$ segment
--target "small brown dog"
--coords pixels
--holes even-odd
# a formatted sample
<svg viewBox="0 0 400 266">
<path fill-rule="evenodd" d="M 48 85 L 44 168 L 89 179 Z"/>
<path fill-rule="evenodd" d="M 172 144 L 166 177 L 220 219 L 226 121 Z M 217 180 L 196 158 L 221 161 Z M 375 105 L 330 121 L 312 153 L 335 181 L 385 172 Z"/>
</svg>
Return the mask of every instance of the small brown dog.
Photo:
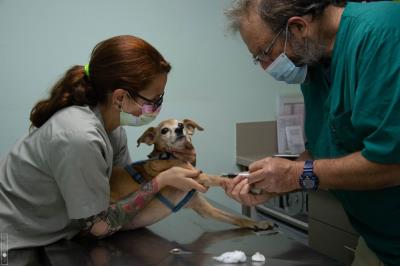
<svg viewBox="0 0 400 266">
<path fill-rule="evenodd" d="M 155 177 L 161 172 L 173 167 L 182 167 L 188 169 L 193 169 L 192 163 L 194 163 L 193 157 L 183 158 L 177 159 L 171 155 L 171 150 L 188 150 L 193 149 L 193 154 L 195 154 L 191 139 L 195 129 L 202 131 L 204 129 L 192 120 L 186 119 L 181 121 L 173 119 L 162 121 L 157 127 L 151 127 L 145 131 L 143 135 L 137 140 L 138 146 L 142 143 L 149 145 L 154 145 L 154 149 L 149 155 L 149 160 L 138 162 L 123 168 L 114 168 L 110 181 L 111 191 L 111 202 L 117 201 L 125 197 L 129 194 L 137 190 L 140 186 L 139 182 L 148 181 Z M 164 188 L 158 193 L 157 198 L 153 199 L 146 207 L 137 214 L 127 229 L 132 229 L 150 225 L 162 219 L 183 207 L 192 209 L 202 216 L 245 228 L 260 229 L 268 229 L 273 227 L 271 223 L 266 221 L 255 221 L 247 218 L 234 215 L 221 210 L 213 206 L 199 193 L 193 190 L 188 193 L 169 186 Z M 224 177 L 208 175 L 202 172 L 195 180 L 206 187 L 219 186 Z"/>
</svg>

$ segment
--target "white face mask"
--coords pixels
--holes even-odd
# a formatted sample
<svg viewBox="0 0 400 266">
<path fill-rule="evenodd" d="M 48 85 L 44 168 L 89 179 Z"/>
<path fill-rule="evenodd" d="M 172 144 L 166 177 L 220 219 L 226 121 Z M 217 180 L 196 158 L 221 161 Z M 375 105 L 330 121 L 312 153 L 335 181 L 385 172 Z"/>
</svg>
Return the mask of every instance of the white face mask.
<svg viewBox="0 0 400 266">
<path fill-rule="evenodd" d="M 299 84 L 303 83 L 306 78 L 307 74 L 307 70 L 308 68 L 306 64 L 298 68 L 286 55 L 286 49 L 288 29 L 288 24 L 286 27 L 286 35 L 285 39 L 284 52 L 279 55 L 266 69 L 265 71 L 271 75 L 274 78 L 279 81 L 284 81 L 289 84 Z"/>
<path fill-rule="evenodd" d="M 120 125 L 123 126 L 142 126 L 150 123 L 156 118 L 159 113 L 161 109 L 161 106 L 159 107 L 154 111 L 153 110 L 153 105 L 144 104 L 141 106 L 135 102 L 141 109 L 141 114 L 140 116 L 136 116 L 132 114 L 124 112 L 121 108 L 120 117 Z"/>
</svg>

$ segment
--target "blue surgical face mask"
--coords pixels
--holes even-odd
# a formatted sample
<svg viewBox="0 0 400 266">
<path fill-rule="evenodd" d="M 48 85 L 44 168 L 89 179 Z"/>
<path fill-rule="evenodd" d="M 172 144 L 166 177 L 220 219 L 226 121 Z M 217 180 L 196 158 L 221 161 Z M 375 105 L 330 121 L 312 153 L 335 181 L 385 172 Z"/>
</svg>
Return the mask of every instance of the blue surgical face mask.
<svg viewBox="0 0 400 266">
<path fill-rule="evenodd" d="M 286 54 L 286 50 L 288 30 L 288 24 L 286 27 L 286 35 L 285 39 L 284 52 L 279 55 L 266 69 L 265 71 L 271 75 L 274 78 L 279 81 L 284 81 L 289 84 L 299 84 L 303 83 L 306 78 L 307 74 L 307 69 L 309 68 L 305 65 L 298 67 L 288 58 Z"/>
</svg>

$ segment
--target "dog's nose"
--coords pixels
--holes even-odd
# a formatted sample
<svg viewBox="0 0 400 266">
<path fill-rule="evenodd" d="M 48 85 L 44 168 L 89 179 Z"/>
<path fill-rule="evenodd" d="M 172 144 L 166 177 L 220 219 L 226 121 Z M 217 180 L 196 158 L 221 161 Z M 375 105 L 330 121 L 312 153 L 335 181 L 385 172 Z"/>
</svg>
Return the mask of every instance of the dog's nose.
<svg viewBox="0 0 400 266">
<path fill-rule="evenodd" d="M 183 128 L 181 127 L 179 127 L 175 129 L 175 133 L 179 135 L 182 135 L 183 133 Z"/>
</svg>

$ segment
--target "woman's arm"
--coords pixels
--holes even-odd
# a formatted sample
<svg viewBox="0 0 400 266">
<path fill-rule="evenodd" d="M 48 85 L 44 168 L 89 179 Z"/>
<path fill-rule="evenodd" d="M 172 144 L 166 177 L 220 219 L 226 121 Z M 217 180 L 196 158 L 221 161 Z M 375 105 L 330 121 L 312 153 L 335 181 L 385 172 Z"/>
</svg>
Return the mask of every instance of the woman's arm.
<svg viewBox="0 0 400 266">
<path fill-rule="evenodd" d="M 112 234 L 121 229 L 125 225 L 129 224 L 134 218 L 154 197 L 164 186 L 172 186 L 183 191 L 190 191 L 192 188 L 205 193 L 208 190 L 193 179 L 199 175 L 200 171 L 193 169 L 186 169 L 179 167 L 173 167 L 161 173 L 149 182 L 143 183 L 137 191 L 132 193 L 123 199 L 115 203 L 110 205 L 108 209 L 98 214 L 84 219 L 80 219 L 79 221 L 82 226 L 82 233 L 97 238 L 102 238 Z"/>
<path fill-rule="evenodd" d="M 85 235 L 92 236 L 98 238 L 102 238 L 112 234 L 121 229 L 122 226 L 129 223 L 139 211 L 151 201 L 159 190 L 159 186 L 156 177 L 153 180 L 142 184 L 139 190 L 130 194 L 125 198 L 115 203 L 110 205 L 108 209 L 96 215 L 83 219 L 78 220 L 82 226 L 81 232 Z"/>
</svg>

